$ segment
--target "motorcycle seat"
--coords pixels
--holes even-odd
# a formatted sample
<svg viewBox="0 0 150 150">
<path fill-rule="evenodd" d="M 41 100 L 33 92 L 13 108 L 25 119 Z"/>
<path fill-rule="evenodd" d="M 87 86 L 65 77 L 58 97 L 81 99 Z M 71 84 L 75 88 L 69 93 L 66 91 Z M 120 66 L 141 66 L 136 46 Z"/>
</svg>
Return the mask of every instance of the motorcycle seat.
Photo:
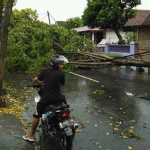
<svg viewBox="0 0 150 150">
<path fill-rule="evenodd" d="M 69 108 L 69 105 L 68 104 L 60 103 L 56 103 L 58 104 L 54 104 L 48 105 L 45 111 L 51 110 L 53 113 L 55 111 L 64 109 Z"/>
</svg>

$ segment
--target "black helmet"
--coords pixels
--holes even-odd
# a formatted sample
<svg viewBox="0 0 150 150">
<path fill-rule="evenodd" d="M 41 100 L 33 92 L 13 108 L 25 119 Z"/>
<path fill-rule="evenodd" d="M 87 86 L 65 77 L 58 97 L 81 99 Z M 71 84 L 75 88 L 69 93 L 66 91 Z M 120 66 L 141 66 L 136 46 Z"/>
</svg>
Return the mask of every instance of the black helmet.
<svg viewBox="0 0 150 150">
<path fill-rule="evenodd" d="M 59 69 L 59 64 L 67 64 L 68 62 L 67 58 L 62 55 L 56 54 L 54 55 L 52 55 L 50 59 L 50 63 L 53 68 L 58 69 Z"/>
</svg>

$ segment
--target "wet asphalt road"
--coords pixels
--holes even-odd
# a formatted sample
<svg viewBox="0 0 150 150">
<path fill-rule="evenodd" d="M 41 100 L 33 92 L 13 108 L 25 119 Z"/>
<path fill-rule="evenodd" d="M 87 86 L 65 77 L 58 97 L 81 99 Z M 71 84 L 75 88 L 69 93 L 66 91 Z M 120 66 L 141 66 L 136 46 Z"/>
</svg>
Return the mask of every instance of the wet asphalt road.
<svg viewBox="0 0 150 150">
<path fill-rule="evenodd" d="M 70 104 L 74 120 L 80 124 L 78 132 L 76 134 L 74 142 L 74 150 L 96 150 L 100 149 L 105 150 L 127 150 L 132 147 L 133 150 L 150 150 L 150 117 L 149 113 L 150 107 L 150 91 L 149 87 L 150 81 L 150 75 L 137 73 L 134 71 L 127 71 L 122 69 L 110 68 L 102 68 L 98 70 L 75 70 L 74 72 L 96 80 L 100 82 L 95 82 L 87 79 L 70 74 L 66 74 L 66 85 L 61 89 L 66 96 L 69 104 Z M 19 122 L 14 116 L 0 114 L 0 150 L 38 150 L 40 145 L 30 143 L 23 141 L 21 137 L 24 133 Z M 122 132 L 124 133 L 131 128 L 134 129 L 137 138 L 124 138 L 119 134 Z M 24 117 L 31 121 L 32 115 L 32 107 L 33 105 L 31 101 L 27 103 L 30 107 L 28 111 L 23 113 Z M 113 131 L 115 127 L 120 130 L 114 133 Z M 25 83 L 26 81 L 26 76 L 23 76 Z M 31 95 L 31 99 L 34 97 Z"/>
</svg>

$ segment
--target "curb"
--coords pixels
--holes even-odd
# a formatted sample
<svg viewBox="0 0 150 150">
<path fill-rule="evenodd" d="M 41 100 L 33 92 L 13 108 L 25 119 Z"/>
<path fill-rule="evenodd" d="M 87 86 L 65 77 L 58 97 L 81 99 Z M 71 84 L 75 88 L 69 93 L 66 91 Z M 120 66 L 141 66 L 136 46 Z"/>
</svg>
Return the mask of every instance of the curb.
<svg viewBox="0 0 150 150">
<path fill-rule="evenodd" d="M 133 70 L 141 73 L 144 72 L 148 74 L 150 74 L 150 67 L 144 67 L 130 66 L 121 66 L 121 68 L 123 68 L 127 70 Z"/>
</svg>

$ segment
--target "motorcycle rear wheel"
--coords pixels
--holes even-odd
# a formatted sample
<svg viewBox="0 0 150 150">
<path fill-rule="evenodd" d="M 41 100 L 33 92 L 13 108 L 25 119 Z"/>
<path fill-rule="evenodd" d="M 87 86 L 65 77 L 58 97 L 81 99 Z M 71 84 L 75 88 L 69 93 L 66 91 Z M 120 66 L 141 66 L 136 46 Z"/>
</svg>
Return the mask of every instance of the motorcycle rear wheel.
<svg viewBox="0 0 150 150">
<path fill-rule="evenodd" d="M 72 136 L 68 136 L 65 134 L 63 134 L 60 138 L 60 142 L 59 140 L 60 145 L 62 148 L 62 150 L 72 150 L 73 148 L 73 137 Z"/>
<path fill-rule="evenodd" d="M 63 150 L 73 150 L 73 142 L 75 134 L 75 132 L 74 128 L 72 128 L 73 134 L 74 135 L 68 136 L 66 135 L 65 132 L 62 133 L 60 137 L 60 141 L 59 142 Z"/>
<path fill-rule="evenodd" d="M 59 150 L 58 149 L 60 150 L 61 148 L 61 147 L 58 142 L 58 140 L 57 142 L 54 138 L 47 136 L 46 137 L 42 134 L 41 133 L 40 140 L 40 150 L 50 150 L 51 148 L 51 150 L 55 149 Z"/>
</svg>

